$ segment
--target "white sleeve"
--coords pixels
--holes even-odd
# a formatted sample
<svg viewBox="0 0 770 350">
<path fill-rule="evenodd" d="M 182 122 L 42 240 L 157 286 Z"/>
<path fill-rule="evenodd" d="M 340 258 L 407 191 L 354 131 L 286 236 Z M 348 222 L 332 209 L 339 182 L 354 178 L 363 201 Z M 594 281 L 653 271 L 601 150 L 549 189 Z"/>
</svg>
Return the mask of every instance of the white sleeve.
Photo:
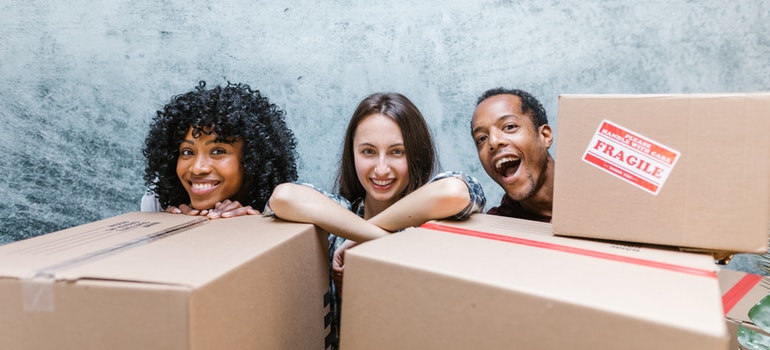
<svg viewBox="0 0 770 350">
<path fill-rule="evenodd" d="M 149 192 L 144 194 L 141 200 L 141 212 L 157 212 L 164 211 L 154 193 Z"/>
</svg>

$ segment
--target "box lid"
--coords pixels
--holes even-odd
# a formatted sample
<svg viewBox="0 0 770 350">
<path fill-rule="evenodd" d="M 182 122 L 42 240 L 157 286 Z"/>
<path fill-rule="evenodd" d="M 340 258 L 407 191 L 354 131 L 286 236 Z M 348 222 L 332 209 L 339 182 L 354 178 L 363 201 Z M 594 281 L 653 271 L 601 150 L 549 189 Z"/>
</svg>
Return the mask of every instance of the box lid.
<svg viewBox="0 0 770 350">
<path fill-rule="evenodd" d="M 84 279 L 128 281 L 196 287 L 218 278 L 224 273 L 257 257 L 264 251 L 270 250 L 287 242 L 287 235 L 298 235 L 307 230 L 315 229 L 312 225 L 285 222 L 259 216 L 247 216 L 214 220 L 178 214 L 141 212 L 130 213 L 26 240 L 0 247 L 0 277 L 47 279 L 74 281 Z"/>
</svg>

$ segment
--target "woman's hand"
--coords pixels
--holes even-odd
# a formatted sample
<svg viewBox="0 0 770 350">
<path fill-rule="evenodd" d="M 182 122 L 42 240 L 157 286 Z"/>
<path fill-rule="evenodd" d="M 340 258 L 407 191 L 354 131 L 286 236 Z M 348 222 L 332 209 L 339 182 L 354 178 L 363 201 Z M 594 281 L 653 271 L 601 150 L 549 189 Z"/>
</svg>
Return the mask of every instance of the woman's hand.
<svg viewBox="0 0 770 350">
<path fill-rule="evenodd" d="M 261 214 L 258 210 L 254 209 L 250 206 L 243 206 L 237 201 L 232 201 L 228 199 L 221 202 L 216 203 L 213 209 L 196 210 L 187 204 L 182 204 L 177 207 L 175 206 L 171 206 L 165 210 L 166 212 L 180 214 L 184 214 L 194 216 L 205 216 L 210 219 L 225 218 L 246 215 L 257 215 Z"/>
<path fill-rule="evenodd" d="M 237 201 L 232 201 L 228 199 L 224 201 L 216 203 L 214 209 L 208 211 L 207 217 L 211 219 L 232 217 L 246 215 L 259 215 L 260 213 L 258 210 L 254 209 L 250 206 L 243 206 Z"/>
<path fill-rule="evenodd" d="M 332 268 L 333 271 L 332 276 L 339 295 L 342 296 L 342 284 L 344 265 L 344 255 L 346 250 L 355 246 L 359 243 L 350 240 L 346 240 L 336 249 L 333 255 Z"/>
</svg>

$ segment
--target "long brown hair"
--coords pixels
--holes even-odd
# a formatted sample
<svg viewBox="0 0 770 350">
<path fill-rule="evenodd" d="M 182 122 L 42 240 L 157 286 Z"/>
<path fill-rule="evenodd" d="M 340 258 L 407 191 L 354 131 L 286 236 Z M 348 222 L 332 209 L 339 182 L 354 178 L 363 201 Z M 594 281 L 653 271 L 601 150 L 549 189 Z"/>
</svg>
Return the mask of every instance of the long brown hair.
<svg viewBox="0 0 770 350">
<path fill-rule="evenodd" d="M 402 132 L 407 160 L 410 182 L 405 189 L 403 195 L 410 193 L 429 181 L 437 164 L 435 147 L 426 122 L 418 108 L 406 97 L 398 93 L 375 93 L 362 100 L 351 117 L 345 135 L 341 160 L 337 176 L 337 192 L 347 199 L 352 202 L 365 196 L 366 191 L 357 178 L 353 148 L 353 141 L 358 124 L 366 117 L 376 113 L 394 119 Z"/>
</svg>

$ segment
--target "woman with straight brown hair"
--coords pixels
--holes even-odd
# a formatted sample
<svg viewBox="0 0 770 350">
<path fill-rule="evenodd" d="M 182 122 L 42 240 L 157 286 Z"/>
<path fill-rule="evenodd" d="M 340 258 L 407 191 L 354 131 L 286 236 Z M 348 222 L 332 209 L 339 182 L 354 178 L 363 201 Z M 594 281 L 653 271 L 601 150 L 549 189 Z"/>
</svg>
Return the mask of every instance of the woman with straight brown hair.
<svg viewBox="0 0 770 350">
<path fill-rule="evenodd" d="M 339 289 L 342 278 L 344 250 L 355 244 L 387 235 L 391 233 L 435 219 L 463 219 L 473 213 L 482 211 L 485 204 L 483 190 L 475 178 L 456 172 L 445 172 L 431 178 L 438 164 L 432 138 L 426 122 L 419 110 L 409 99 L 399 93 L 375 93 L 362 100 L 351 117 L 345 136 L 336 185 L 337 195 L 322 192 L 307 184 L 286 183 L 276 186 L 267 206 L 279 218 L 290 221 L 312 223 L 331 233 L 329 237 L 332 278 L 338 286 L 331 286 L 334 299 L 339 302 L 335 289 Z M 331 310 L 335 319 L 333 333 L 337 335 L 339 318 L 338 304 L 334 303 Z"/>
</svg>

